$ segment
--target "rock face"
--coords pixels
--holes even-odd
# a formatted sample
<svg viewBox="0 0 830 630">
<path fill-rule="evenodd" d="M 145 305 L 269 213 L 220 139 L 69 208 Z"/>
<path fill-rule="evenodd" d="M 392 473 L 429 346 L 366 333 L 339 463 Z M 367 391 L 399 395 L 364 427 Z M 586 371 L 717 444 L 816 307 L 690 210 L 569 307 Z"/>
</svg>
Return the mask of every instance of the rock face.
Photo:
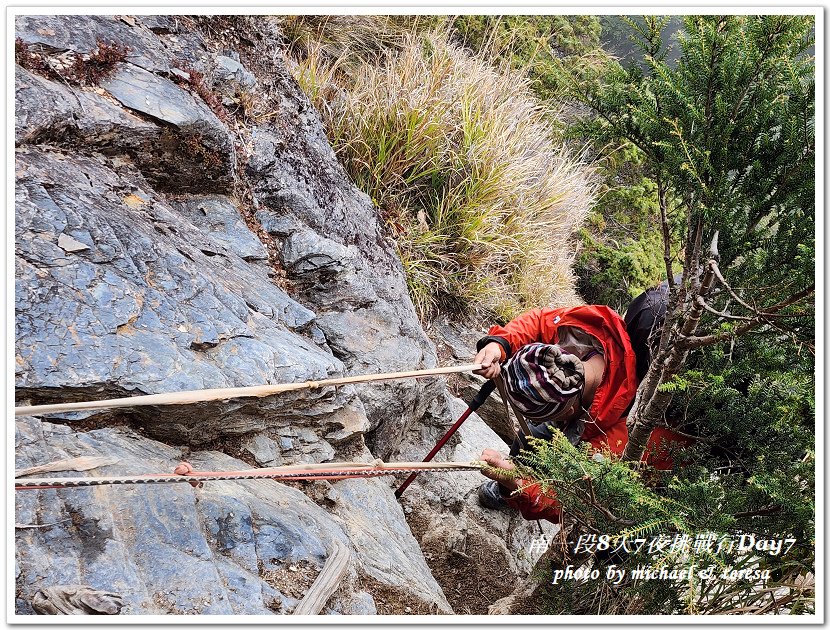
<svg viewBox="0 0 830 630">
<path fill-rule="evenodd" d="M 34 399 L 104 396 L 324 379 L 343 372 L 342 363 L 303 334 L 313 322 L 315 314 L 291 299 L 268 279 L 268 267 L 243 260 L 235 250 L 261 257 L 249 232 L 246 240 L 239 236 L 241 221 L 221 226 L 224 237 L 216 240 L 158 196 L 136 173 L 119 172 L 93 157 L 69 156 L 46 149 L 25 146 L 17 151 L 16 231 L 17 395 Z M 355 396 L 347 389 L 312 394 L 280 396 L 253 403 L 243 401 L 162 408 L 136 416 L 151 435 L 173 441 L 200 444 L 224 434 L 241 433 L 297 422 L 305 409 L 315 420 L 346 405 Z M 215 200 L 187 202 L 195 213 Z M 61 237 L 68 237 L 86 247 L 61 247 Z M 332 420 L 332 430 L 345 428 Z"/>
<path fill-rule="evenodd" d="M 255 131 L 248 170 L 255 194 L 261 205 L 257 215 L 266 231 L 281 243 L 281 262 L 303 295 L 304 302 L 318 314 L 318 322 L 334 355 L 344 362 L 351 372 L 398 371 L 434 367 L 437 363 L 435 351 L 418 323 L 405 283 L 401 264 L 382 235 L 376 213 L 368 197 L 355 188 L 336 185 L 346 177 L 323 133 L 317 114 L 300 94 L 284 67 L 275 66 L 274 73 L 284 97 L 282 104 L 290 125 Z M 439 395 L 442 386 L 436 380 L 415 386 L 407 380 L 359 387 L 369 420 L 373 451 L 386 458 L 396 449 L 411 420 L 425 414 L 427 402 Z"/>
<path fill-rule="evenodd" d="M 149 20 L 149 28 L 136 28 L 136 18 L 124 19 L 115 19 L 109 16 L 94 16 L 78 15 L 69 19 L 65 16 L 37 15 L 39 16 L 18 16 L 15 25 L 15 36 L 26 43 L 41 46 L 51 52 L 60 53 L 66 51 L 72 51 L 80 53 L 92 53 L 97 47 L 99 41 L 116 42 L 129 48 L 127 59 L 130 64 L 151 72 L 163 72 L 168 70 L 171 56 L 169 41 L 164 41 L 155 36 L 150 29 L 158 18 Z"/>
<path fill-rule="evenodd" d="M 17 145 L 47 143 L 53 146 L 68 149 L 81 145 L 105 155 L 127 157 L 139 168 L 150 184 L 159 190 L 178 193 L 191 192 L 229 192 L 233 184 L 234 163 L 233 142 L 228 131 L 205 104 L 167 79 L 123 62 L 116 67 L 113 77 L 103 82 L 110 90 L 103 93 L 71 89 L 65 85 L 47 80 L 16 66 L 16 120 L 15 135 Z"/>
<path fill-rule="evenodd" d="M 457 614 L 487 614 L 488 607 L 495 601 L 512 593 L 515 582 L 529 574 L 547 544 L 558 531 L 558 526 L 546 521 L 526 521 L 514 509 L 496 510 L 482 508 L 478 503 L 477 492 L 484 479 L 479 473 L 456 473 L 451 476 L 420 475 L 401 498 L 411 527 L 426 554 L 429 565 Z M 435 461 L 468 461 L 478 459 L 484 448 L 494 448 L 507 454 L 508 448 L 477 414 L 472 414 L 460 427 L 454 439 L 435 457 Z M 420 443 L 434 444 L 448 427 L 444 425 L 419 425 Z M 453 416 L 459 417 L 468 406 L 461 399 L 450 398 Z M 419 454 L 416 446 L 408 446 L 401 455 L 401 459 L 416 459 Z M 406 444 L 418 445 L 419 436 L 409 435 Z"/>
<path fill-rule="evenodd" d="M 465 328 L 442 317 L 430 323 L 429 333 L 442 354 L 457 363 L 465 363 L 475 356 L 476 342 L 486 334 L 486 330 L 476 331 L 472 328 Z M 477 414 L 498 436 L 505 444 L 510 445 L 515 438 L 515 420 L 508 417 L 502 400 L 497 390 L 491 394 L 477 410 Z M 480 390 L 485 381 L 484 377 L 470 373 L 462 373 L 456 376 L 455 388 L 459 396 L 466 400 L 472 400 Z M 491 445 L 494 449 L 497 445 Z"/>
<path fill-rule="evenodd" d="M 381 554 L 375 540 L 349 535 L 371 520 L 374 507 L 358 500 L 334 498 L 340 514 L 319 507 L 296 487 L 269 481 L 207 482 L 197 490 L 186 484 L 119 486 L 74 489 L 20 491 L 16 498 L 17 613 L 28 614 L 38 591 L 53 586 L 81 584 L 120 596 L 123 614 L 289 614 L 320 570 L 335 539 L 349 546 L 355 561 L 326 612 L 350 613 L 352 607 L 372 607 L 374 597 L 359 585 L 363 575 L 393 587 L 414 591 L 436 612 L 450 612 L 449 605 L 431 574 L 403 518 L 400 506 L 393 505 L 384 528 L 373 529 L 380 536 L 393 537 L 399 547 L 392 557 L 398 574 L 390 577 L 377 569 Z M 78 434 L 69 427 L 30 419 L 18 421 L 15 442 L 18 467 L 63 459 L 71 454 L 116 457 L 119 462 L 93 470 L 95 475 L 171 472 L 182 452 L 124 429 L 108 428 Z M 243 462 L 214 451 L 201 451 L 189 459 L 197 470 L 234 470 L 248 468 Z M 359 486 L 341 490 L 350 497 L 372 495 L 379 489 Z"/>
<path fill-rule="evenodd" d="M 269 19 L 217 18 L 218 28 L 201 29 L 196 19 L 170 16 L 39 16 L 17 18 L 16 34 L 29 62 L 15 67 L 15 382 L 17 404 L 43 404 L 195 389 L 320 380 L 337 376 L 435 367 L 436 349 L 420 326 L 406 290 L 402 267 L 369 199 L 350 183 L 327 141 L 318 116 L 285 67 Z M 452 581 L 436 580 L 387 478 L 330 483 L 214 482 L 197 489 L 185 485 L 25 491 L 15 495 L 17 614 L 57 610 L 64 606 L 119 608 L 95 597 L 116 598 L 122 614 L 282 614 L 290 612 L 320 569 L 334 539 L 346 543 L 354 558 L 347 578 L 326 606 L 331 615 L 395 612 L 452 613 L 445 591 Z M 134 474 L 169 471 L 184 458 L 203 470 L 356 459 L 421 457 L 451 420 L 445 381 L 433 378 L 310 390 L 279 396 L 177 406 L 60 414 L 17 421 L 16 468 L 84 455 L 113 455 L 119 462 L 83 474 Z M 434 534 L 443 528 L 473 526 L 472 489 L 482 477 L 474 474 L 420 484 L 411 492 L 429 505 L 409 517 L 433 524 L 430 548 L 447 548 Z M 80 86 L 43 70 L 31 55 L 53 68 L 92 56 L 101 42 L 119 42 L 130 50 L 94 85 Z M 487 544 L 498 548 L 513 575 L 528 569 L 511 558 L 528 536 L 511 515 L 481 525 Z M 243 119 L 230 109 L 247 98 L 266 102 L 270 115 Z M 471 459 L 490 436 L 463 435 L 468 448 L 446 454 Z M 456 506 L 453 518 L 443 523 L 443 503 Z M 217 31 L 230 40 L 212 41 Z"/>
</svg>

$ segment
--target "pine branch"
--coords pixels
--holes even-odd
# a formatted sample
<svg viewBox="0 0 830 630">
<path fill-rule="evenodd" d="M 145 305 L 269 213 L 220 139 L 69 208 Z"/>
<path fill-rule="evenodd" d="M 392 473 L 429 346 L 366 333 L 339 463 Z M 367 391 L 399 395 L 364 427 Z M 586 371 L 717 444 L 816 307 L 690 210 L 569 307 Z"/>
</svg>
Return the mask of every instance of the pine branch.
<svg viewBox="0 0 830 630">
<path fill-rule="evenodd" d="M 775 514 L 781 512 L 782 508 L 781 506 L 770 506 L 762 509 L 740 512 L 733 515 L 734 519 L 745 518 L 759 516 L 765 516 Z"/>
<path fill-rule="evenodd" d="M 752 320 L 732 331 L 704 336 L 687 336 L 681 335 L 677 342 L 682 347 L 686 349 L 694 349 L 731 340 L 744 334 L 764 323 L 769 323 L 764 318 L 804 299 L 815 292 L 815 284 L 791 296 L 785 300 L 767 308 Z"/>
<path fill-rule="evenodd" d="M 750 88 L 755 84 L 764 69 L 764 64 L 759 63 L 754 66 L 754 72 L 746 82 L 743 91 L 736 100 L 728 119 L 730 123 L 735 123 L 738 112 Z M 767 54 L 775 41 L 776 36 L 780 34 L 783 26 L 783 22 L 779 21 L 774 31 L 768 35 L 767 39 L 764 46 L 759 55 L 761 59 L 765 59 Z M 760 80 L 763 81 L 763 76 Z"/>
</svg>

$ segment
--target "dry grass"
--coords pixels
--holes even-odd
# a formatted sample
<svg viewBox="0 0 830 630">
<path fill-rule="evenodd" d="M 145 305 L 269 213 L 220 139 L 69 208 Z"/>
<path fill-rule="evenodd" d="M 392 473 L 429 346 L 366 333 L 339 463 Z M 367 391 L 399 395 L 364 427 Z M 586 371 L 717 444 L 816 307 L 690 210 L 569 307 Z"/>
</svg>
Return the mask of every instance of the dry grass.
<svg viewBox="0 0 830 630">
<path fill-rule="evenodd" d="M 276 18 L 277 24 L 295 58 L 304 59 L 311 50 L 323 48 L 330 59 L 349 59 L 355 62 L 377 60 L 391 49 L 399 49 L 406 43 L 407 35 L 412 29 L 417 29 L 443 22 L 441 18 L 425 16 L 320 15 L 322 16 L 302 15 L 298 16 L 280 16 Z"/>
<path fill-rule="evenodd" d="M 380 26 L 382 36 L 374 39 L 352 23 L 348 37 L 356 52 L 349 52 L 349 42 L 332 45 L 328 36 L 307 36 L 297 57 L 293 73 L 322 115 L 332 144 L 355 183 L 374 199 L 394 237 L 407 274 L 410 294 L 423 319 L 445 310 L 465 310 L 508 318 L 529 307 L 577 302 L 571 269 L 573 255 L 570 237 L 592 205 L 594 190 L 589 170 L 555 141 L 549 113 L 533 97 L 523 76 L 490 66 L 487 61 L 450 43 L 445 32 L 397 32 L 385 21 Z M 378 40 L 394 42 L 380 49 L 371 43 Z M 327 32 L 339 30 L 326 23 Z"/>
</svg>

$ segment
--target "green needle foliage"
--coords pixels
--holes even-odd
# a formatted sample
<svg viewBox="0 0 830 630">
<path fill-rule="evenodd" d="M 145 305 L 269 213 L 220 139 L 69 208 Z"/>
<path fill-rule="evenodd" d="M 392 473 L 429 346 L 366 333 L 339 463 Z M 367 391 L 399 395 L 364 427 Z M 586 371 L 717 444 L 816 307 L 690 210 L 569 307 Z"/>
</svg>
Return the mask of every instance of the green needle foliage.
<svg viewBox="0 0 830 630">
<path fill-rule="evenodd" d="M 524 72 L 531 81 L 531 88 L 541 100 L 549 102 L 560 102 L 567 87 L 567 74 L 580 66 L 593 63 L 595 53 L 599 47 L 600 21 L 596 16 L 580 15 L 549 15 L 545 16 L 507 15 L 464 15 L 447 19 L 447 27 L 451 29 L 453 39 L 478 54 L 484 53 L 497 64 L 506 64 L 515 70 Z"/>
<path fill-rule="evenodd" d="M 684 463 L 676 471 L 659 471 L 645 466 L 635 467 L 607 452 L 591 454 L 586 443 L 574 446 L 558 430 L 551 441 L 531 439 L 530 450 L 519 453 L 513 477 L 533 480 L 560 502 L 566 519 L 576 523 L 575 532 L 596 545 L 590 556 L 566 558 L 565 564 L 590 560 L 592 568 L 599 569 L 601 579 L 583 582 L 562 581 L 550 589 L 546 612 L 553 614 L 721 614 L 737 612 L 812 612 L 814 588 L 807 578 L 814 561 L 814 541 L 811 528 L 803 529 L 813 517 L 810 489 L 814 462 L 808 455 L 798 468 L 803 477 L 789 484 L 772 470 L 763 478 L 723 468 L 711 470 L 711 457 L 701 445 L 672 453 Z M 777 555 L 739 551 L 740 536 L 751 534 L 760 539 L 796 539 L 791 548 Z M 763 516 L 764 508 L 748 511 L 747 506 L 768 506 L 771 499 L 788 505 L 774 522 Z M 640 566 L 674 573 L 679 579 L 646 579 L 633 572 Z M 604 574 L 610 565 L 627 570 L 625 579 L 610 590 Z M 756 571 L 748 578 L 735 580 L 723 575 L 725 571 Z M 702 579 L 699 570 L 710 569 L 712 578 Z M 769 595 L 777 592 L 778 606 Z"/>
<path fill-rule="evenodd" d="M 610 457 L 598 463 L 560 439 L 551 444 L 536 444 L 536 454 L 522 456 L 519 474 L 554 489 L 581 532 L 597 531 L 614 536 L 644 529 L 672 535 L 754 535 L 759 539 L 795 538 L 796 543 L 786 555 L 731 552 L 630 557 L 627 564 L 666 562 L 679 567 L 710 561 L 723 566 L 769 569 L 772 574 L 764 585 L 753 579 L 674 582 L 628 582 L 610 592 L 605 585 L 564 585 L 556 590 L 550 612 L 808 613 L 814 611 L 815 499 L 814 310 L 812 303 L 815 243 L 814 204 L 814 61 L 811 55 L 813 16 L 770 16 L 686 16 L 678 40 L 679 58 L 670 64 L 663 32 L 667 19 L 651 16 L 629 20 L 630 34 L 642 52 L 642 62 L 623 66 L 611 62 L 574 77 L 571 95 L 591 108 L 592 114 L 573 130 L 606 146 L 619 146 L 622 140 L 637 148 L 642 175 L 656 184 L 656 196 L 644 187 L 642 208 L 665 212 L 669 256 L 663 276 L 685 266 L 689 272 L 670 311 L 678 325 L 668 330 L 670 344 L 683 342 L 676 333 L 693 302 L 698 275 L 692 270 L 705 261 L 703 248 L 716 230 L 719 234 L 720 267 L 724 277 L 709 294 L 692 353 L 672 373 L 656 370 L 657 378 L 639 393 L 647 400 L 673 396 L 665 415 L 674 427 L 695 438 L 694 445 L 674 457 L 675 471 L 639 473 Z"/>
<path fill-rule="evenodd" d="M 812 16 L 687 16 L 679 41 L 681 56 L 675 67 L 664 62 L 667 52 L 660 31 L 665 21 L 655 17 L 629 21 L 645 62 L 626 69 L 617 64 L 603 66 L 600 72 L 589 71 L 574 79 L 572 95 L 588 104 L 597 115 L 584 123 L 583 133 L 611 141 L 623 137 L 645 153 L 648 176 L 662 179 L 672 190 L 667 200 L 670 214 L 679 213 L 685 221 L 689 211 L 721 232 L 719 247 L 723 266 L 764 266 L 769 274 L 789 275 L 800 245 L 811 249 L 814 238 L 814 63 L 808 52 L 812 44 Z M 811 275 L 809 260 L 802 258 L 801 279 L 805 270 Z M 772 238 L 777 246 L 766 248 Z"/>
<path fill-rule="evenodd" d="M 578 278 L 578 291 L 587 303 L 607 304 L 622 314 L 632 299 L 648 288 L 657 285 L 665 276 L 665 266 L 663 258 L 663 239 L 660 226 L 657 187 L 655 181 L 645 173 L 645 156 L 636 146 L 625 140 L 618 140 L 615 146 L 594 147 L 598 154 L 594 164 L 600 182 L 597 201 L 584 225 L 579 232 L 581 246 L 575 262 L 575 272 Z M 677 226 L 671 226 L 673 243 L 678 241 Z M 579 138 L 579 133 L 571 129 L 568 134 Z"/>
</svg>

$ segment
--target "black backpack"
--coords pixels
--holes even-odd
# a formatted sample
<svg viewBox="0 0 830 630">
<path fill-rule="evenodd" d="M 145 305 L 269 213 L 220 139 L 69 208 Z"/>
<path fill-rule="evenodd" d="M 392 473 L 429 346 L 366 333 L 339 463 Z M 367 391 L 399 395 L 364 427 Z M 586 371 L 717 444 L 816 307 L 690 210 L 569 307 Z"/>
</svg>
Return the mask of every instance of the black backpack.
<svg viewBox="0 0 830 630">
<path fill-rule="evenodd" d="M 652 356 L 656 351 L 659 345 L 662 327 L 664 323 L 668 300 L 668 283 L 664 280 L 660 285 L 648 289 L 632 301 L 626 311 L 624 319 L 626 327 L 636 358 L 636 372 L 638 381 L 642 381 L 648 369 Z M 679 275 L 674 282 L 681 281 Z"/>
</svg>

